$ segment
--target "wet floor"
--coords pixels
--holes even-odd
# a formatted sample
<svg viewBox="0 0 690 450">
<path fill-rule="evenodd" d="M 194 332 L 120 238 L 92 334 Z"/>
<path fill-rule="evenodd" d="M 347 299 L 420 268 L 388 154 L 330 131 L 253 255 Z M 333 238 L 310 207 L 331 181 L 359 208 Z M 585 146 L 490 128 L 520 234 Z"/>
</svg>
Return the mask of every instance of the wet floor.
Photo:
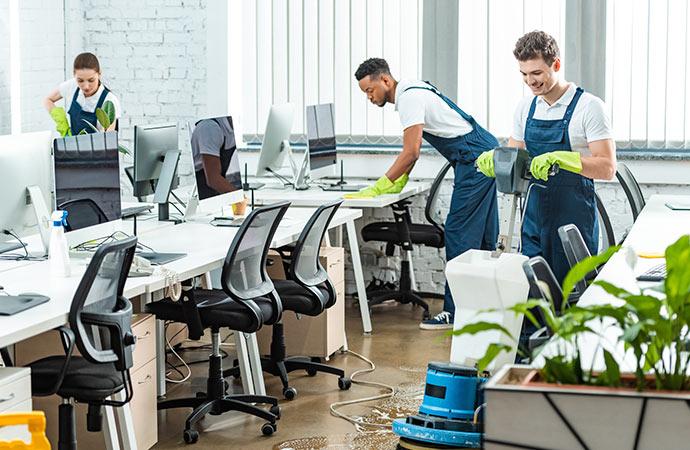
<svg viewBox="0 0 690 450">
<path fill-rule="evenodd" d="M 382 389 L 354 384 L 349 391 L 338 391 L 337 378 L 324 373 L 311 378 L 300 372 L 294 372 L 290 375 L 291 385 L 297 389 L 297 397 L 291 401 L 283 400 L 280 380 L 269 375 L 265 377 L 268 394 L 278 397 L 282 410 L 277 432 L 269 437 L 262 436 L 260 430 L 263 420 L 235 413 L 207 417 L 199 423 L 200 438 L 193 448 L 201 449 L 284 450 L 396 450 L 399 439 L 388 429 L 376 429 L 354 425 L 329 413 L 330 403 L 377 395 L 386 392 Z M 393 397 L 366 403 L 338 407 L 339 411 L 364 421 L 382 424 L 417 412 L 422 401 L 427 362 L 448 360 L 451 342 L 435 340 L 443 331 L 424 331 L 417 328 L 422 310 L 405 305 L 382 305 L 373 309 L 372 316 L 374 331 L 370 337 L 362 335 L 358 308 L 346 307 L 346 325 L 348 341 L 351 349 L 370 358 L 378 366 L 374 372 L 362 375 L 361 379 L 385 383 L 396 387 Z M 191 448 L 182 442 L 184 421 L 191 410 L 179 409 L 159 413 L 159 442 L 154 449 Z M 169 386 L 169 398 L 188 396 L 203 386 L 207 364 L 194 364 L 191 383 Z M 328 363 L 345 369 L 347 375 L 368 365 L 351 354 L 337 354 Z M 197 351 L 183 356 L 187 359 L 199 359 L 202 355 Z M 230 347 L 225 349 L 230 355 L 224 366 L 229 366 L 235 350 Z M 432 301 L 432 312 L 441 309 L 442 301 Z M 240 391 L 241 384 L 231 383 L 231 390 Z"/>
</svg>

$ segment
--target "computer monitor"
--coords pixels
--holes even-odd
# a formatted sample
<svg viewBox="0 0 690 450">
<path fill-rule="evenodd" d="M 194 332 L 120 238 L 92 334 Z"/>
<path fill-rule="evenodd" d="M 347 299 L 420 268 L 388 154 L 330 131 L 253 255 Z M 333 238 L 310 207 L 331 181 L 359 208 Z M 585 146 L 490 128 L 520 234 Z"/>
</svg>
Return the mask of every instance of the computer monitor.
<svg viewBox="0 0 690 450">
<path fill-rule="evenodd" d="M 13 237 L 3 234 L 2 230 L 8 230 L 21 238 L 31 235 L 40 234 L 42 240 L 44 253 L 47 251 L 50 232 L 50 200 L 52 183 L 51 131 L 0 136 L 0 253 L 21 248 Z"/>
<path fill-rule="evenodd" d="M 169 220 L 168 198 L 171 191 L 180 183 L 176 171 L 180 153 L 178 142 L 178 128 L 176 123 L 168 123 L 166 124 L 144 125 L 135 125 L 134 132 L 134 195 L 140 197 L 154 193 L 154 202 L 159 204 L 159 220 Z"/>
<path fill-rule="evenodd" d="M 233 136 L 225 136 L 224 143 L 227 146 L 220 151 L 232 152 L 227 169 L 223 175 L 225 178 L 236 190 L 221 194 L 207 187 L 200 188 L 199 183 L 199 177 L 205 177 L 202 182 L 206 180 L 203 166 L 201 166 L 200 173 L 195 173 L 195 186 L 187 205 L 187 209 L 185 213 L 185 219 L 189 219 L 200 214 L 200 209 L 202 213 L 212 213 L 216 211 L 220 211 L 224 206 L 229 206 L 244 200 L 244 193 L 242 189 L 242 181 L 238 154 L 234 139 L 229 139 Z M 194 133 L 192 130 L 190 137 L 192 148 L 192 165 L 194 168 L 194 154 L 201 154 L 201 150 L 194 147 L 198 145 L 198 140 L 193 139 Z M 229 124 L 232 130 L 232 120 L 229 116 L 212 119 L 220 126 L 224 126 Z M 228 129 L 221 129 L 224 133 L 228 133 Z"/>
<path fill-rule="evenodd" d="M 290 152 L 289 145 L 289 140 L 294 118 L 294 105 L 290 103 L 286 104 L 272 105 L 270 109 L 258 162 L 256 174 L 257 177 L 265 176 L 271 173 L 275 175 L 282 167 L 286 155 Z"/>
<path fill-rule="evenodd" d="M 55 203 L 57 209 L 67 209 L 73 213 L 67 218 L 71 231 L 89 227 L 99 223 L 104 223 L 121 219 L 121 201 L 119 155 L 117 130 L 103 133 L 86 134 L 55 139 L 53 146 L 55 174 Z M 93 209 L 91 202 L 95 203 L 100 210 Z M 81 210 L 81 216 L 75 214 Z M 101 213 L 106 216 L 101 218 Z"/>
<path fill-rule="evenodd" d="M 310 179 L 316 179 L 335 174 L 337 161 L 336 156 L 336 142 L 334 118 L 334 106 L 331 102 L 327 104 L 309 105 L 306 108 L 306 117 L 310 173 Z"/>
</svg>

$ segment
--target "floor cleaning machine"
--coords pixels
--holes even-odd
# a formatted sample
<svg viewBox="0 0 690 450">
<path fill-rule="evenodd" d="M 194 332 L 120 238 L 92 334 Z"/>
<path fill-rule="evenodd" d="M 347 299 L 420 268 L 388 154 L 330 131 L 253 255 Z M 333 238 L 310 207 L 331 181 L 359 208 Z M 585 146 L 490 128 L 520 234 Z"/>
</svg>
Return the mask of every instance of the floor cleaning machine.
<svg viewBox="0 0 690 450">
<path fill-rule="evenodd" d="M 508 196 L 509 208 L 508 230 L 499 239 L 496 252 L 471 250 L 448 262 L 446 275 L 456 306 L 454 329 L 458 329 L 471 321 L 484 320 L 501 324 L 516 335 L 520 332 L 522 318 L 505 309 L 526 299 L 529 287 L 521 266 L 527 257 L 511 252 L 516 218 L 523 194 L 529 193 L 531 175 L 529 171 L 530 158 L 527 149 L 500 147 L 494 150 L 494 166 L 498 191 Z M 453 336 L 450 363 L 431 362 L 428 366 L 424 399 L 418 414 L 393 421 L 393 432 L 400 436 L 399 448 L 409 450 L 468 448 L 480 448 L 483 430 L 483 412 L 484 398 L 482 386 L 487 379 L 484 374 L 478 376 L 476 368 L 472 367 L 484 353 L 489 343 L 507 339 L 499 333 Z M 496 357 L 494 368 L 513 361 L 515 352 Z M 559 170 L 555 164 L 550 171 L 551 176 Z M 479 313 L 488 309 L 495 309 L 490 313 Z"/>
</svg>

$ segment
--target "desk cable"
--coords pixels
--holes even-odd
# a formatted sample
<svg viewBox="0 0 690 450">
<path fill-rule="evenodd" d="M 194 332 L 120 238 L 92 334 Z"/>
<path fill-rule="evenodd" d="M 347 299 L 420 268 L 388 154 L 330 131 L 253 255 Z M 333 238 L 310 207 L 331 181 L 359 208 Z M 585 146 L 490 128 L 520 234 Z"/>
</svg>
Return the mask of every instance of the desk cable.
<svg viewBox="0 0 690 450">
<path fill-rule="evenodd" d="M 179 384 L 185 382 L 191 378 L 191 369 L 181 356 L 176 352 L 174 348 L 171 344 L 169 339 L 167 335 L 167 330 L 168 324 L 173 321 L 166 321 L 165 326 L 164 334 L 167 347 L 169 348 L 171 352 L 182 364 L 187 370 L 187 374 L 185 376 L 176 366 L 172 366 L 174 370 L 178 372 L 183 378 L 179 380 L 175 380 L 167 377 L 173 372 L 167 372 L 165 378 L 166 382 L 169 382 Z"/>
<path fill-rule="evenodd" d="M 153 271 L 152 276 L 162 276 L 165 280 L 165 290 L 164 295 L 175 302 L 179 301 L 182 295 L 182 287 L 179 275 L 177 272 L 160 265 L 157 265 Z"/>
<path fill-rule="evenodd" d="M 335 402 L 329 406 L 331 414 L 346 420 L 353 424 L 367 427 L 391 429 L 393 423 L 385 424 L 366 422 L 360 418 L 358 419 L 340 412 L 336 408 L 342 406 L 366 402 L 388 398 L 394 395 L 395 388 L 386 384 L 377 382 L 361 380 L 355 380 L 358 375 L 373 372 L 376 368 L 375 364 L 370 360 L 363 356 L 353 351 L 348 349 L 344 353 L 352 355 L 368 363 L 371 367 L 353 372 L 350 378 L 353 384 L 358 384 L 385 389 L 391 391 L 386 393 L 352 400 Z"/>
</svg>

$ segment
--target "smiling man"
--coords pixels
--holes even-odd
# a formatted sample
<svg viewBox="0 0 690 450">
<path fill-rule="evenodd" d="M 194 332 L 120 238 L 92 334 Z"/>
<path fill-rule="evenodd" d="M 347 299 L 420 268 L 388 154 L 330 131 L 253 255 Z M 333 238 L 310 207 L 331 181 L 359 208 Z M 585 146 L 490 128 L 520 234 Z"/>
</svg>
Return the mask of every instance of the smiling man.
<svg viewBox="0 0 690 450">
<path fill-rule="evenodd" d="M 534 95 L 524 98 L 515 110 L 513 130 L 508 146 L 527 148 L 532 159 L 530 167 L 533 177 L 531 183 L 539 186 L 531 190 L 524 216 L 522 236 L 522 253 L 530 257 L 539 255 L 544 257 L 550 265 L 559 282 L 562 282 L 569 268 L 557 231 L 560 226 L 572 223 L 578 227 L 592 255 L 597 253 L 599 234 L 593 179 L 611 180 L 616 172 L 615 144 L 610 120 L 602 100 L 561 78 L 562 68 L 558 46 L 554 38 L 542 31 L 534 31 L 526 34 L 517 41 L 514 51 L 523 79 Z M 491 156 L 488 152 L 479 157 L 478 166 L 488 176 L 494 176 Z M 560 172 L 554 176 L 548 176 L 549 168 L 554 164 L 559 164 Z"/>
<path fill-rule="evenodd" d="M 375 185 L 357 193 L 353 196 L 370 197 L 402 190 L 412 169 L 420 155 L 422 137 L 454 166 L 454 185 L 444 230 L 446 256 L 448 261 L 470 249 L 494 250 L 497 238 L 498 226 L 496 187 L 494 180 L 485 177 L 474 169 L 474 162 L 481 153 L 498 145 L 496 138 L 430 83 L 416 80 L 396 80 L 392 77 L 386 60 L 374 58 L 362 62 L 355 74 L 360 88 L 370 102 L 379 107 L 393 103 L 400 116 L 403 132 L 403 149 L 384 176 L 379 179 Z M 421 329 L 448 329 L 453 327 L 455 305 L 446 282 L 443 312 L 420 324 Z"/>
</svg>

